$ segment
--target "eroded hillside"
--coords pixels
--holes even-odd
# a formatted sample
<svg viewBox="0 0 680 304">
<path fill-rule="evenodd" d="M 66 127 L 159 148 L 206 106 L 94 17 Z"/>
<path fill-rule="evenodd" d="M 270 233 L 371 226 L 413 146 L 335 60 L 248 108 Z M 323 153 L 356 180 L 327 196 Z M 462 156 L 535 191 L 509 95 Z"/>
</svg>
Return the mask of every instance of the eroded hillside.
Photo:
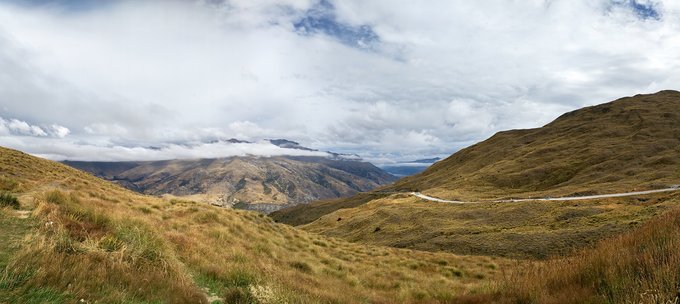
<svg viewBox="0 0 680 304">
<path fill-rule="evenodd" d="M 336 160 L 323 157 L 296 157 L 292 156 L 262 157 L 249 156 L 214 159 L 154 161 L 152 162 L 65 162 L 69 165 L 113 181 L 132 190 L 154 195 L 171 194 L 177 196 L 195 195 L 193 199 L 213 203 L 218 205 L 269 212 L 287 206 L 307 203 L 314 200 L 345 197 L 364 191 L 368 191 L 395 180 L 394 177 L 367 162 L 348 160 Z"/>
</svg>

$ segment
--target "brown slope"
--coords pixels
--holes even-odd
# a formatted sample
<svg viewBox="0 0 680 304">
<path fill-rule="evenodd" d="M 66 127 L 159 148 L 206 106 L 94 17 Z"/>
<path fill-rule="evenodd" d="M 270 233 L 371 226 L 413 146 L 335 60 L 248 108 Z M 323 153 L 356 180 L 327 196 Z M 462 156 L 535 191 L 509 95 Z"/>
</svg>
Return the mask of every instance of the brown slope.
<svg viewBox="0 0 680 304">
<path fill-rule="evenodd" d="M 609 193 L 661 187 L 680 183 L 680 91 L 662 91 L 657 93 L 624 98 L 611 102 L 570 112 L 541 128 L 500 132 L 488 139 L 458 152 L 446 159 L 438 162 L 420 174 L 404 178 L 389 186 L 380 191 L 421 191 L 433 196 L 449 199 L 474 200 L 509 197 L 557 196 L 592 193 Z M 358 206 L 371 200 L 365 195 L 342 200 L 315 202 L 302 208 L 286 208 L 271 215 L 276 221 L 297 225 L 308 223 L 324 215 L 339 209 Z"/>
<path fill-rule="evenodd" d="M 397 194 L 385 198 L 372 200 L 368 203 L 351 208 L 340 209 L 300 227 L 305 230 L 327 236 L 341 238 L 353 242 L 429 251 L 444 251 L 459 254 L 487 255 L 520 258 L 543 258 L 565 255 L 576 249 L 586 247 L 602 239 L 621 234 L 642 223 L 680 205 L 680 193 L 669 193 L 623 198 L 597 199 L 585 201 L 545 201 L 498 203 L 458 204 L 438 203 L 421 200 L 407 194 Z"/>
<path fill-rule="evenodd" d="M 257 209 L 262 208 L 276 209 L 277 206 L 303 204 L 315 200 L 350 196 L 362 191 L 368 191 L 394 180 L 392 176 L 369 163 L 356 161 L 334 160 L 321 157 L 234 157 L 217 159 L 177 160 L 142 162 L 135 166 L 111 176 L 102 176 L 114 180 L 120 184 L 143 193 L 156 195 L 169 194 L 180 196 L 199 194 L 205 195 L 211 202 L 223 205 Z M 79 162 L 75 166 L 93 172 L 98 172 L 111 167 L 109 163 Z"/>
<path fill-rule="evenodd" d="M 421 174 L 401 179 L 393 188 L 400 189 L 428 190 L 447 198 L 490 198 L 514 194 L 521 196 L 537 194 L 554 196 L 592 192 L 602 193 L 632 190 L 636 188 L 656 188 L 680 182 L 680 91 L 662 91 L 658 93 L 624 98 L 611 102 L 566 113 L 542 128 L 500 132 L 487 140 L 462 150 L 448 158 L 437 163 Z"/>
<path fill-rule="evenodd" d="M 0 239 L 9 243 L 0 243 L 0 303 L 73 303 L 85 301 L 91 303 L 212 303 L 216 301 L 224 303 L 452 303 L 460 296 L 484 290 L 495 279 L 501 279 L 501 270 L 515 264 L 507 260 L 488 257 L 475 257 L 359 245 L 315 235 L 289 226 L 276 224 L 263 215 L 252 212 L 223 208 L 187 201 L 141 195 L 61 164 L 0 147 L 0 188 L 18 197 L 21 211 L 0 207 Z"/>
</svg>

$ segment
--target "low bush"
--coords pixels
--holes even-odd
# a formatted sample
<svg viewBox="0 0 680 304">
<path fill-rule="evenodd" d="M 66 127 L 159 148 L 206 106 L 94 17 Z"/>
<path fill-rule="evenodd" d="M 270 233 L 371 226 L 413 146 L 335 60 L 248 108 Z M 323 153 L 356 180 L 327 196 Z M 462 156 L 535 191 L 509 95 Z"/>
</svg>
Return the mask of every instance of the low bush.
<svg viewBox="0 0 680 304">
<path fill-rule="evenodd" d="M 18 200 L 17 197 L 8 192 L 4 192 L 0 193 L 0 207 L 10 207 L 15 209 L 19 209 L 20 205 Z"/>
</svg>

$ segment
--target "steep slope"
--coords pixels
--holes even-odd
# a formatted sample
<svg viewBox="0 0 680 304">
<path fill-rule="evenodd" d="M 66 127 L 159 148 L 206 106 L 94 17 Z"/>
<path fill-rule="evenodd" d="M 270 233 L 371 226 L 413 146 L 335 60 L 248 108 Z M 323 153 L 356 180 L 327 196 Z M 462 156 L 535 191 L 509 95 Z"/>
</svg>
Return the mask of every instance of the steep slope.
<svg viewBox="0 0 680 304">
<path fill-rule="evenodd" d="M 152 195 L 170 194 L 181 196 L 200 194 L 205 195 L 205 199 L 214 204 L 266 211 L 274 210 L 286 205 L 303 204 L 315 200 L 350 196 L 358 192 L 370 190 L 394 180 L 394 177 L 367 162 L 344 160 L 335 160 L 322 157 L 296 157 L 292 156 L 266 157 L 256 157 L 234 157 L 218 159 L 178 160 L 126 163 L 66 162 L 66 164 L 114 181 L 130 189 Z"/>
<path fill-rule="evenodd" d="M 403 179 L 394 185 L 394 189 L 417 189 L 446 198 L 480 199 L 512 195 L 523 196 L 541 195 L 560 196 L 573 194 L 619 192 L 660 187 L 680 183 L 680 91 L 662 91 L 658 93 L 624 98 L 611 102 L 566 113 L 542 128 L 500 132 L 486 140 L 463 150 L 435 164 L 421 174 Z"/>
<path fill-rule="evenodd" d="M 0 189 L 18 197 L 21 210 L 0 207 L 0 241 L 0 302 L 8 303 L 210 303 L 217 299 L 230 303 L 449 303 L 461 296 L 485 290 L 511 262 L 504 259 L 421 252 L 355 244 L 311 234 L 295 228 L 274 223 L 269 218 L 253 212 L 227 209 L 189 201 L 173 200 L 141 195 L 61 164 L 33 157 L 17 151 L 0 148 Z"/>
<path fill-rule="evenodd" d="M 623 192 L 657 188 L 680 184 L 680 91 L 662 91 L 655 94 L 638 95 L 567 113 L 542 128 L 499 132 L 489 139 L 462 150 L 436 163 L 420 174 L 404 178 L 391 185 L 381 188 L 377 195 L 385 197 L 379 193 L 419 191 L 438 198 L 474 201 L 514 197 L 543 197 Z M 295 224 L 309 223 L 320 216 L 348 206 L 358 206 L 356 197 L 330 202 L 311 203 L 308 207 L 316 217 L 310 217 L 305 208 L 292 208 L 280 210 L 272 215 L 276 221 Z"/>
</svg>

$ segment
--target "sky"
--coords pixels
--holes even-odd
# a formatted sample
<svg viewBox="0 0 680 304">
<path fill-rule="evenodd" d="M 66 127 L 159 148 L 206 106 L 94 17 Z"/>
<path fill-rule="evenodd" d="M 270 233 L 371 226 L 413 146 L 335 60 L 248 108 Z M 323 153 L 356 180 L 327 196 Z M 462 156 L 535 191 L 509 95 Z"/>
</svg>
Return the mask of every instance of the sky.
<svg viewBox="0 0 680 304">
<path fill-rule="evenodd" d="M 503 130 L 540 127 L 565 112 L 635 94 L 680 88 L 680 1 L 606 0 L 486 0 L 482 1 L 320 0 L 196 0 L 132 1 L 0 0 L 0 145 L 56 160 L 94 160 L 105 161 L 216 157 L 240 155 L 320 154 L 275 147 L 262 139 L 285 138 L 319 150 L 356 154 L 375 163 L 387 163 L 448 155 Z M 251 141 L 256 144 L 231 144 L 214 141 L 232 138 Z"/>
</svg>

